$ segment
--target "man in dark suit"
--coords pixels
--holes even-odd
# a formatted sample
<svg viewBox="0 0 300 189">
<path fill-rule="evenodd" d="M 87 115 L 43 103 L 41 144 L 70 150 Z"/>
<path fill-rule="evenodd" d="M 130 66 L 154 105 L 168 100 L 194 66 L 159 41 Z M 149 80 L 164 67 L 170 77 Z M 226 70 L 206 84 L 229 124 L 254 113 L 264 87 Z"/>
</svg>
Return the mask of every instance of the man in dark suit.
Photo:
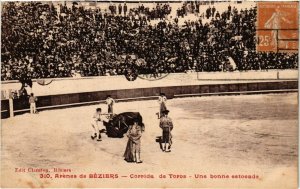
<svg viewBox="0 0 300 189">
<path fill-rule="evenodd" d="M 122 13 L 122 5 L 120 4 L 118 5 L 119 15 L 123 14 Z"/>
<path fill-rule="evenodd" d="M 123 7 L 124 15 L 125 17 L 127 13 L 127 7 L 126 2 Z"/>
</svg>

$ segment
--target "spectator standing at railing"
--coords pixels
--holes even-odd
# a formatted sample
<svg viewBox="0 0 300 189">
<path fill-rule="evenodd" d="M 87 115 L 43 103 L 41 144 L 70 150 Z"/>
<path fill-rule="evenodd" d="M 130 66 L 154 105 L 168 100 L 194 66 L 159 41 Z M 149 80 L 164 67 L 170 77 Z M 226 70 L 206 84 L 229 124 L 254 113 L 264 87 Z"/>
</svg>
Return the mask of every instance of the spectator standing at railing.
<svg viewBox="0 0 300 189">
<path fill-rule="evenodd" d="M 125 2 L 123 7 L 124 15 L 125 17 L 127 13 L 127 6 Z"/>
<path fill-rule="evenodd" d="M 120 4 L 118 5 L 119 15 L 123 14 L 122 13 L 122 5 Z"/>
<path fill-rule="evenodd" d="M 195 3 L 196 8 L 195 6 L 196 10 L 197 16 L 200 12 L 200 3 L 201 2 L 197 1 Z"/>
<path fill-rule="evenodd" d="M 211 7 L 209 7 L 206 11 L 206 18 L 209 19 L 211 15 Z"/>
<path fill-rule="evenodd" d="M 214 17 L 215 16 L 216 8 L 213 6 L 211 10 L 212 12 L 212 17 Z"/>
<path fill-rule="evenodd" d="M 38 113 L 36 109 L 36 104 L 37 98 L 33 95 L 35 94 L 31 93 L 29 99 L 30 108 L 30 112 L 31 114 L 35 114 Z"/>
<path fill-rule="evenodd" d="M 230 13 L 231 11 L 231 5 L 229 3 L 228 10 Z"/>
</svg>

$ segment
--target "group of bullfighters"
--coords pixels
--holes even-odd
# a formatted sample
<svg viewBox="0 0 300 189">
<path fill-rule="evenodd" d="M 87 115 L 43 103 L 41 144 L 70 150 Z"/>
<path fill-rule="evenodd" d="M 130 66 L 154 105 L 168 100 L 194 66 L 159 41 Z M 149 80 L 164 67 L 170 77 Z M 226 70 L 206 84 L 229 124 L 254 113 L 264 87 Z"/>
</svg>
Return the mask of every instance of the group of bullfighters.
<svg viewBox="0 0 300 189">
<path fill-rule="evenodd" d="M 158 113 L 156 114 L 160 120 L 159 126 L 162 130 L 162 136 L 158 137 L 158 141 L 163 152 L 171 152 L 172 140 L 172 136 L 171 132 L 173 128 L 173 124 L 172 119 L 168 116 L 169 112 L 166 106 L 167 97 L 164 93 L 160 93 L 160 96 L 158 97 L 158 101 L 160 108 Z M 128 162 L 143 163 L 140 157 L 141 149 L 141 139 L 144 128 L 140 125 L 138 120 L 134 118 L 133 124 L 129 126 L 126 135 L 128 138 L 126 149 L 124 155 L 125 160 Z M 102 114 L 102 108 L 97 108 L 92 118 L 91 124 L 93 129 L 93 134 L 90 139 L 94 140 L 101 141 L 101 135 L 105 130 L 103 126 L 104 125 L 99 123 L 102 122 L 106 119 L 113 115 L 113 106 L 115 101 L 109 94 L 106 99 L 106 103 L 108 107 L 108 114 Z"/>
</svg>

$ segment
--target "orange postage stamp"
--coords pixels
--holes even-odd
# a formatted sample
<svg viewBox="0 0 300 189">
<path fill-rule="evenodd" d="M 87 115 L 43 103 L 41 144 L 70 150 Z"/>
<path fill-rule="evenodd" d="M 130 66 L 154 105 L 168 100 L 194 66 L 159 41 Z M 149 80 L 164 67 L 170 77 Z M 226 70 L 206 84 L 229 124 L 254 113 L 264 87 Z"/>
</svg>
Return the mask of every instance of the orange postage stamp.
<svg viewBox="0 0 300 189">
<path fill-rule="evenodd" d="M 274 51 L 276 52 L 289 51 L 293 52 L 298 51 L 298 2 L 258 2 L 257 7 L 258 5 L 257 36 L 257 51 Z"/>
</svg>

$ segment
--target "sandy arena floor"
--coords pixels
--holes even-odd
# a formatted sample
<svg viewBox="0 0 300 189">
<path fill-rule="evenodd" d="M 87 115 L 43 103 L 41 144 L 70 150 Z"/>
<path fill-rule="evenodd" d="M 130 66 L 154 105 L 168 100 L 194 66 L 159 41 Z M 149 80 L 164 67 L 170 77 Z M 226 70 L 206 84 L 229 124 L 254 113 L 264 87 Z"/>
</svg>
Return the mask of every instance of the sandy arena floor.
<svg viewBox="0 0 300 189">
<path fill-rule="evenodd" d="M 100 107 L 106 110 L 105 104 L 55 110 L 43 111 L 36 115 L 25 114 L 9 119 L 2 120 L 2 165 L 2 187 L 160 187 L 216 187 L 243 188 L 256 186 L 262 188 L 295 188 L 297 183 L 298 133 L 298 126 L 297 93 L 289 94 L 248 95 L 240 96 L 219 96 L 173 99 L 168 101 L 167 106 L 173 119 L 175 127 L 173 131 L 173 148 L 171 153 L 163 153 L 155 141 L 156 136 L 160 136 L 161 131 L 158 125 L 158 120 L 155 114 L 159 109 L 157 101 L 141 101 L 117 103 L 114 108 L 117 113 L 128 111 L 139 111 L 143 117 L 146 128 L 142 138 L 142 164 L 134 164 L 125 162 L 122 157 L 126 146 L 127 138 L 117 139 L 104 137 L 103 142 L 91 141 L 90 136 L 91 132 L 90 121 L 95 108 Z M 56 177 L 53 168 L 71 169 L 71 173 L 57 173 L 60 174 L 118 174 L 119 179 L 88 179 L 68 179 L 60 178 L 39 179 L 39 173 L 28 172 L 28 168 L 38 168 L 49 169 L 51 177 Z M 258 175 L 258 179 L 210 179 L 211 174 L 215 175 L 250 174 Z M 159 178 L 159 174 L 174 174 L 187 175 L 185 179 Z M 154 179 L 144 179 L 130 178 L 131 174 L 154 174 Z M 25 168 L 27 172 L 15 172 L 15 168 Z M 195 178 L 195 174 L 205 175 L 209 178 Z"/>
</svg>

